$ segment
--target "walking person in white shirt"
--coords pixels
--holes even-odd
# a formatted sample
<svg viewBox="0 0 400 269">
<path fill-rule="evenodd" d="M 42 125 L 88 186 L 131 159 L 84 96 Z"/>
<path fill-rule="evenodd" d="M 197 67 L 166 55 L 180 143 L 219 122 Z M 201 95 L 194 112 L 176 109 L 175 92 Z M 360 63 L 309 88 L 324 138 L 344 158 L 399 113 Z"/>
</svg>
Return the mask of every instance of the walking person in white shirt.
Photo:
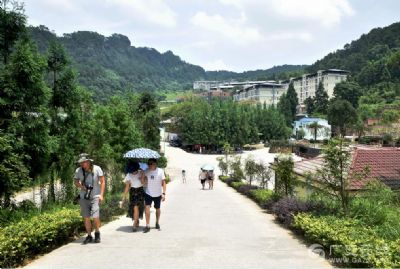
<svg viewBox="0 0 400 269">
<path fill-rule="evenodd" d="M 128 192 L 129 192 L 129 205 L 128 214 L 133 220 L 133 232 L 136 232 L 139 226 L 139 218 L 142 219 L 144 210 L 144 191 L 143 187 L 144 181 L 144 172 L 140 170 L 140 166 L 138 162 L 129 162 L 127 166 L 127 173 L 124 181 L 125 183 L 125 188 L 124 193 L 123 200 L 126 201 Z"/>
<path fill-rule="evenodd" d="M 159 223 L 161 211 L 160 209 L 161 205 L 161 201 L 165 202 L 166 183 L 165 179 L 165 175 L 163 169 L 157 167 L 157 159 L 149 159 L 148 164 L 149 168 L 145 172 L 145 183 L 146 187 L 145 196 L 145 204 L 146 226 L 144 230 L 144 234 L 150 231 L 150 207 L 154 201 L 154 207 L 156 210 L 156 223 L 155 228 L 160 230 L 160 226 Z"/>
</svg>

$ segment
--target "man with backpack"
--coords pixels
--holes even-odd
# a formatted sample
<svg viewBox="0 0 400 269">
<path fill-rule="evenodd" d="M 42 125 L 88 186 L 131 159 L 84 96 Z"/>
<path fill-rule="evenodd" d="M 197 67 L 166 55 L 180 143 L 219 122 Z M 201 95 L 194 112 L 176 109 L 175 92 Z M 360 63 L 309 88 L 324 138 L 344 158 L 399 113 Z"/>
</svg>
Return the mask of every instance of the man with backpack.
<svg viewBox="0 0 400 269">
<path fill-rule="evenodd" d="M 100 243 L 100 232 L 99 230 L 101 225 L 100 220 L 100 209 L 99 204 L 104 200 L 105 182 L 105 178 L 102 169 L 98 166 L 93 164 L 93 160 L 89 158 L 88 154 L 83 153 L 80 154 L 78 162 L 80 167 L 76 169 L 74 178 L 75 180 L 75 186 L 80 189 L 79 202 L 81 210 L 81 214 L 84 219 L 87 236 L 83 243 L 84 244 L 92 242 L 93 238 L 91 234 L 92 228 L 91 218 L 93 218 L 95 229 L 95 234 L 94 243 Z"/>
</svg>

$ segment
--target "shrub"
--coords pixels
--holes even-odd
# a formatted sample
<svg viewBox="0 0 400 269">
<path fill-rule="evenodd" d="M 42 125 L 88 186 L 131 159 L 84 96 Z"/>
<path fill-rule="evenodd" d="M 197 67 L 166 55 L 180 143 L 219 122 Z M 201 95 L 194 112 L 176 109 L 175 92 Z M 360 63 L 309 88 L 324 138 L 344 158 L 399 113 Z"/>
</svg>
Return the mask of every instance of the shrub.
<svg viewBox="0 0 400 269">
<path fill-rule="evenodd" d="M 259 188 L 256 186 L 254 186 L 246 184 L 244 184 L 240 185 L 237 189 L 237 191 L 245 195 L 249 196 L 250 191 L 253 190 L 255 190 Z"/>
<path fill-rule="evenodd" d="M 230 177 L 229 176 L 219 175 L 219 179 L 224 182 L 226 182 Z"/>
<path fill-rule="evenodd" d="M 296 230 L 301 231 L 310 242 L 320 244 L 330 251 L 332 256 L 341 258 L 348 261 L 348 264 L 352 266 L 375 267 L 379 268 L 398 267 L 400 264 L 399 246 L 400 240 L 392 241 L 386 241 L 378 237 L 375 231 L 361 222 L 360 220 L 347 218 L 340 218 L 333 216 L 321 216 L 317 217 L 307 213 L 300 213 L 294 217 L 292 225 Z"/>
<path fill-rule="evenodd" d="M 379 235 L 386 239 L 396 238 L 400 238 L 400 211 L 395 202 L 396 197 L 394 192 L 384 184 L 376 181 L 374 181 L 367 184 L 365 192 L 361 196 L 354 199 L 351 204 L 350 216 L 358 219 L 367 225 L 373 227 Z"/>
<path fill-rule="evenodd" d="M 100 215 L 101 221 L 107 222 L 113 220 L 114 215 L 115 216 L 119 216 L 125 214 L 125 209 L 121 208 L 120 209 L 119 202 L 121 201 L 121 197 L 118 193 L 118 195 L 114 195 L 112 196 L 106 197 L 105 201 L 106 202 L 101 205 L 100 206 Z"/>
<path fill-rule="evenodd" d="M 273 213 L 272 210 L 272 209 L 276 202 L 280 200 L 282 198 L 281 194 L 278 193 L 274 191 L 271 196 L 271 199 L 267 200 L 263 205 L 262 203 L 262 207 L 267 210 L 271 213 Z"/>
<path fill-rule="evenodd" d="M 233 180 L 227 184 L 237 190 L 239 189 L 239 187 L 247 185 L 246 183 L 239 181 Z"/>
<path fill-rule="evenodd" d="M 83 227 L 82 219 L 77 209 L 73 209 L 62 208 L 58 212 L 46 213 L 28 219 L 22 220 L 18 223 L 12 224 L 2 229 L 0 233 L 0 267 L 15 267 L 19 265 L 27 258 L 37 254 L 42 253 L 59 245 L 67 241 L 74 232 L 76 230 Z"/>
<path fill-rule="evenodd" d="M 166 157 L 165 156 L 161 156 L 157 161 L 157 166 L 161 168 L 166 168 L 168 163 L 168 161 Z"/>
<path fill-rule="evenodd" d="M 292 146 L 288 140 L 271 140 L 270 142 L 265 145 L 265 146 L 270 148 L 269 151 L 271 153 L 291 153 L 292 151 Z"/>
<path fill-rule="evenodd" d="M 224 181 L 227 185 L 232 187 L 232 183 L 235 182 L 242 182 L 233 178 L 229 178 Z"/>
<path fill-rule="evenodd" d="M 254 189 L 249 191 L 249 196 L 254 200 L 260 205 L 263 205 L 267 203 L 268 201 L 273 199 L 273 194 L 275 193 L 271 190 L 265 189 Z"/>
<path fill-rule="evenodd" d="M 292 197 L 284 197 L 275 203 L 272 207 L 272 211 L 275 215 L 278 221 L 289 227 L 293 220 L 295 215 L 300 212 L 319 211 L 323 204 L 319 204 L 309 201 L 302 201 Z"/>
</svg>

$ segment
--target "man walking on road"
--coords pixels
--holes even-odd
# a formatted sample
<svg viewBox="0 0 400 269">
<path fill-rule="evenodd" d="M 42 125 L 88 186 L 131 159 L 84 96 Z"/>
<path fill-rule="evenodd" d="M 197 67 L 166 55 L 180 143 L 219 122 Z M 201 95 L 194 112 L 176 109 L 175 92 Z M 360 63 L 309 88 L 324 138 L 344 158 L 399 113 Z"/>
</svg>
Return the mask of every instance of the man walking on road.
<svg viewBox="0 0 400 269">
<path fill-rule="evenodd" d="M 145 172 L 145 183 L 146 187 L 145 196 L 145 204 L 146 226 L 144 230 L 144 234 L 150 231 L 150 207 L 154 201 L 154 207 L 156 210 L 156 223 L 155 228 L 160 230 L 160 226 L 159 223 L 161 211 L 160 209 L 161 205 L 161 201 L 165 201 L 166 184 L 164 171 L 160 168 L 157 167 L 157 159 L 149 159 L 148 164 L 149 168 Z"/>
<path fill-rule="evenodd" d="M 93 164 L 93 160 L 89 158 L 88 154 L 82 153 L 84 154 L 80 154 L 78 162 L 81 166 L 76 169 L 74 178 L 76 187 L 80 188 L 80 197 L 79 202 L 81 210 L 81 214 L 85 221 L 85 225 L 87 236 L 83 243 L 84 244 L 91 243 L 93 239 L 91 234 L 92 230 L 91 217 L 93 217 L 95 229 L 95 243 L 100 243 L 100 232 L 99 230 L 101 225 L 100 220 L 100 210 L 99 205 L 103 200 L 105 188 L 105 178 L 102 169 L 98 166 Z"/>
</svg>

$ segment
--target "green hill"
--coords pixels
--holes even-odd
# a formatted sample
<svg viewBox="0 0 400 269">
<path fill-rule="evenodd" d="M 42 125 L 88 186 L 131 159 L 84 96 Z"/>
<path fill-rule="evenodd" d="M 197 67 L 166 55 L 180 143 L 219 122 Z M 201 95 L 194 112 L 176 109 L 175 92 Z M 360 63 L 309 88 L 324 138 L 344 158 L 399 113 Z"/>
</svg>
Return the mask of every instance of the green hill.
<svg viewBox="0 0 400 269">
<path fill-rule="evenodd" d="M 374 63 L 381 61 L 385 58 L 389 58 L 399 51 L 400 47 L 400 22 L 391 24 L 390 26 L 379 28 L 373 28 L 368 34 L 364 34 L 358 39 L 344 45 L 344 48 L 331 53 L 316 62 L 307 68 L 307 71 L 312 72 L 323 69 L 337 68 L 351 71 L 353 75 L 359 75 L 363 70 L 365 68 Z"/>
<path fill-rule="evenodd" d="M 277 66 L 266 70 L 260 70 L 238 73 L 226 71 L 206 72 L 202 67 L 190 64 L 182 60 L 170 51 L 161 53 L 152 48 L 132 46 L 127 36 L 117 34 L 107 37 L 95 32 L 80 31 L 58 37 L 45 26 L 29 27 L 30 34 L 41 52 L 45 53 L 50 42 L 56 40 L 63 44 L 79 74 L 79 82 L 93 92 L 97 100 L 103 100 L 114 94 L 135 91 L 155 91 L 159 92 L 187 90 L 192 88 L 193 80 L 226 80 L 271 79 L 279 76 L 286 77 L 283 73 L 303 71 L 306 66 L 294 65 Z"/>
</svg>

